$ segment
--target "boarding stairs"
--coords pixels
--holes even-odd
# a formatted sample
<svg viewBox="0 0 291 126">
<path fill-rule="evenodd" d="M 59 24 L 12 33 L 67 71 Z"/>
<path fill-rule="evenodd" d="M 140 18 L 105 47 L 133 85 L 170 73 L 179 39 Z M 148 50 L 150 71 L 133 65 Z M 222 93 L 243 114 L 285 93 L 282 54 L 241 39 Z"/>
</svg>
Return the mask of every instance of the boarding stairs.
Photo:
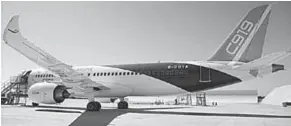
<svg viewBox="0 0 291 126">
<path fill-rule="evenodd" d="M 206 106 L 206 93 L 204 92 L 197 92 L 196 95 L 196 105 L 199 106 Z"/>
<path fill-rule="evenodd" d="M 19 104 L 20 102 L 20 98 L 23 97 L 25 98 L 25 102 L 24 105 L 26 102 L 28 87 L 28 75 L 29 75 L 31 71 L 25 71 L 23 72 L 17 76 L 13 76 L 9 78 L 11 79 L 6 81 L 1 85 L 1 104 Z"/>
</svg>

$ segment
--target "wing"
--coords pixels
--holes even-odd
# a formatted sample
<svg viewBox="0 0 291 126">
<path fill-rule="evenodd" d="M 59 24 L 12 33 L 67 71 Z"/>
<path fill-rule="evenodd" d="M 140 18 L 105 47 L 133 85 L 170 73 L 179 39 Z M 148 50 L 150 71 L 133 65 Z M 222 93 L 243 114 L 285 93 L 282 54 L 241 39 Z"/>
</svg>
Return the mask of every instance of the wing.
<svg viewBox="0 0 291 126">
<path fill-rule="evenodd" d="M 25 39 L 22 35 L 19 28 L 19 16 L 17 15 L 18 16 L 13 16 L 5 29 L 3 36 L 3 39 L 5 43 L 28 58 L 29 59 L 42 67 L 59 75 L 63 82 L 66 83 L 80 83 L 83 85 L 89 85 L 92 87 L 96 87 L 100 89 L 104 90 L 109 88 L 101 84 L 97 83 L 93 81 L 89 78 L 76 71 L 72 68 L 72 66 L 66 64 L 58 60 L 54 57 L 44 51 Z"/>
<path fill-rule="evenodd" d="M 256 69 L 271 65 L 272 64 L 291 55 L 291 47 L 290 49 L 283 51 L 278 52 L 270 54 L 258 59 L 242 65 L 236 69 Z"/>
</svg>

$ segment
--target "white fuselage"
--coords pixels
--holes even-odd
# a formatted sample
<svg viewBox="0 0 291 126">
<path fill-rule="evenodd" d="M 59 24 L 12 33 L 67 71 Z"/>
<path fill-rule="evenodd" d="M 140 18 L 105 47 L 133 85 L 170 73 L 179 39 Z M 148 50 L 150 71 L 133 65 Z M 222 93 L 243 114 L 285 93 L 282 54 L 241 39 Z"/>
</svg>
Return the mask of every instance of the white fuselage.
<svg viewBox="0 0 291 126">
<path fill-rule="evenodd" d="M 83 74 L 84 76 L 88 76 L 90 79 L 107 87 L 111 90 L 105 90 L 95 91 L 94 94 L 95 97 L 105 97 L 138 96 L 161 95 L 167 95 L 187 93 L 188 91 L 173 85 L 165 81 L 143 74 L 134 74 L 132 75 L 131 71 L 126 70 L 117 68 L 102 66 L 84 66 L 80 67 L 74 67 L 75 70 Z M 256 78 L 247 71 L 243 70 L 235 70 L 233 69 L 225 63 L 208 62 L 194 61 L 190 61 L 188 62 L 176 62 L 179 63 L 184 63 L 207 67 L 221 72 L 226 73 L 241 79 L 243 81 L 249 79 Z M 35 69 L 29 74 L 28 81 L 30 87 L 33 84 L 45 81 L 52 82 L 60 82 L 61 80 L 59 76 L 49 71 L 41 69 Z M 77 97 L 84 97 L 84 91 L 80 83 L 67 83 L 66 86 L 70 88 L 69 92 L 73 95 Z M 106 73 L 106 76 L 97 76 L 97 73 Z M 122 75 L 119 75 L 120 72 Z"/>
</svg>

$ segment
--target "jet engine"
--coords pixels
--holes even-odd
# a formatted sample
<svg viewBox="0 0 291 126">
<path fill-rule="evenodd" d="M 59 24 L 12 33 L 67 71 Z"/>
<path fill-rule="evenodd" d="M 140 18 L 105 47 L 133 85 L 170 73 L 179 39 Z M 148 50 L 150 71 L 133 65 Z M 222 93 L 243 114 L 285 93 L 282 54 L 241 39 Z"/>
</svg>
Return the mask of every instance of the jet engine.
<svg viewBox="0 0 291 126">
<path fill-rule="evenodd" d="M 43 82 L 41 83 L 37 83 L 31 86 L 28 91 L 28 96 L 32 101 L 40 103 L 49 104 L 61 103 L 67 98 L 70 96 L 69 92 L 67 91 L 65 86 L 64 85 L 60 85 L 53 83 Z"/>
</svg>

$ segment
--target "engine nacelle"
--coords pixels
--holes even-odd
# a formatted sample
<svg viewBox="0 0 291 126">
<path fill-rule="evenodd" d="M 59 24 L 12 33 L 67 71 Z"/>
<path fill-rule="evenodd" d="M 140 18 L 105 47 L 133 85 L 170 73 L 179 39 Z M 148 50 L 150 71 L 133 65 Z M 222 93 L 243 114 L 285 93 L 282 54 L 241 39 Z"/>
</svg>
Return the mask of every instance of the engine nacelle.
<svg viewBox="0 0 291 126">
<path fill-rule="evenodd" d="M 69 97 L 69 92 L 67 91 L 65 86 L 54 84 L 56 83 L 41 82 L 43 83 L 37 83 L 31 86 L 28 91 L 28 96 L 32 101 L 40 103 L 49 104 L 62 103 L 65 99 Z"/>
</svg>

